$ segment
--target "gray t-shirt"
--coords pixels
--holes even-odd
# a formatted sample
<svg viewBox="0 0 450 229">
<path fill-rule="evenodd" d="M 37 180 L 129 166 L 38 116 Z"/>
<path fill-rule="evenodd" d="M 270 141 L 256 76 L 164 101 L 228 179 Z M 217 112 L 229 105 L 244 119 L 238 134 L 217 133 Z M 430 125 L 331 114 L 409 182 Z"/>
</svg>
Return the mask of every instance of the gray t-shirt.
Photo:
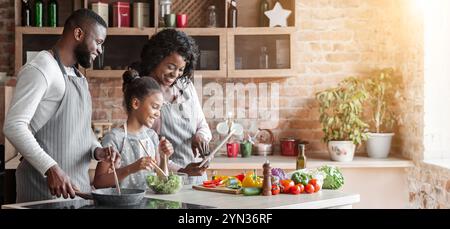
<svg viewBox="0 0 450 229">
<path fill-rule="evenodd" d="M 121 153 L 121 167 L 124 167 L 134 162 L 147 155 L 138 141 L 141 140 L 146 147 L 148 153 L 156 160 L 159 165 L 160 160 L 158 150 L 159 140 L 156 132 L 148 128 L 144 128 L 140 133 L 136 134 L 127 133 L 127 137 L 126 139 L 124 129 L 120 128 L 115 128 L 104 136 L 102 143 L 103 147 L 111 146 Z M 120 187 L 126 188 L 147 189 L 146 180 L 146 176 L 153 171 L 142 170 L 128 176 L 120 182 Z"/>
</svg>

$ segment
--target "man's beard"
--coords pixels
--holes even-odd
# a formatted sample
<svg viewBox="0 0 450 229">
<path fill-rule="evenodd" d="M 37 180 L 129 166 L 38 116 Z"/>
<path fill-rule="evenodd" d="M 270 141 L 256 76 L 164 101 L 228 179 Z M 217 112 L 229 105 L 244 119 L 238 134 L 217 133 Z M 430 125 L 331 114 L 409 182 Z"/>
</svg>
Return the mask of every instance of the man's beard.
<svg viewBox="0 0 450 229">
<path fill-rule="evenodd" d="M 91 54 L 88 49 L 87 45 L 83 42 L 76 46 L 75 50 L 74 50 L 77 63 L 81 65 L 84 68 L 90 68 L 92 64 L 91 55 Z"/>
</svg>

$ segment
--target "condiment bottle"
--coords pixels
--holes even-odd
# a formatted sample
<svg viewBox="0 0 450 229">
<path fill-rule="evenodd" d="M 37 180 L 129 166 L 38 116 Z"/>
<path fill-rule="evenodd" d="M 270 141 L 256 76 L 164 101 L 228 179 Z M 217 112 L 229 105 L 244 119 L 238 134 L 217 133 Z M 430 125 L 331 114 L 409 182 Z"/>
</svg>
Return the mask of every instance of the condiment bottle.
<svg viewBox="0 0 450 229">
<path fill-rule="evenodd" d="M 237 21 L 238 13 L 236 0 L 232 0 L 228 11 L 228 27 L 231 28 L 236 28 L 237 26 Z"/>
<path fill-rule="evenodd" d="M 305 148 L 305 144 L 299 144 L 298 147 L 298 156 L 296 165 L 296 169 L 302 169 L 306 168 L 306 163 Z"/>
<path fill-rule="evenodd" d="M 266 163 L 263 164 L 263 188 L 262 195 L 267 196 L 271 196 L 271 186 L 272 188 L 271 181 L 271 167 L 269 162 L 267 160 Z"/>
</svg>

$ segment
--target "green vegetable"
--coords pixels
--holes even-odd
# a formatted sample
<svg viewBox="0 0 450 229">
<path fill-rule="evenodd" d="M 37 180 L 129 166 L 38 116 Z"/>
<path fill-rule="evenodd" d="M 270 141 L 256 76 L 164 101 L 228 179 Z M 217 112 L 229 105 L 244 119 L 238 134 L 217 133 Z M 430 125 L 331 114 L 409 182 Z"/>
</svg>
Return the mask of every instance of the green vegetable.
<svg viewBox="0 0 450 229">
<path fill-rule="evenodd" d="M 291 180 L 293 180 L 295 184 L 299 184 L 300 183 L 304 185 L 305 186 L 307 185 L 310 179 L 312 179 L 312 176 L 310 174 L 303 172 L 300 171 L 293 173 L 291 177 Z"/>
<path fill-rule="evenodd" d="M 261 192 L 261 188 L 251 187 L 245 187 L 247 188 L 243 188 L 243 191 L 242 189 L 244 195 L 246 196 L 259 195 Z"/>
<path fill-rule="evenodd" d="M 338 168 L 333 166 L 324 165 L 318 169 L 326 174 L 322 188 L 325 189 L 338 189 L 343 186 L 344 182 L 344 178 L 342 174 Z"/>
<path fill-rule="evenodd" d="M 147 176 L 147 184 L 155 193 L 166 194 L 172 194 L 177 192 L 181 189 L 182 185 L 182 181 L 181 177 L 177 175 L 173 174 L 169 175 L 167 180 L 161 179 L 157 176 L 155 175 L 151 175 Z"/>
</svg>

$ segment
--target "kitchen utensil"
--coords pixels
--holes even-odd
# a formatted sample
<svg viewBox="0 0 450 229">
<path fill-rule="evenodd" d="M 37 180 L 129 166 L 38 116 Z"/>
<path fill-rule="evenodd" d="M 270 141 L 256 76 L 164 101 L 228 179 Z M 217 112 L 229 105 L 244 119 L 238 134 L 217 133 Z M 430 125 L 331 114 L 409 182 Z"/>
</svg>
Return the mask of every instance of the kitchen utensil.
<svg viewBox="0 0 450 229">
<path fill-rule="evenodd" d="M 196 190 L 205 191 L 213 192 L 224 193 L 231 194 L 235 194 L 237 195 L 241 193 L 240 189 L 233 189 L 225 187 L 219 187 L 209 188 L 198 185 L 193 185 L 192 188 Z"/>
<path fill-rule="evenodd" d="M 240 149 L 240 144 L 235 142 L 233 143 L 227 143 L 227 156 L 230 157 L 237 157 L 239 153 Z"/>
<path fill-rule="evenodd" d="M 240 144 L 240 150 L 242 157 L 250 157 L 252 153 L 252 148 L 253 146 L 251 142 L 249 141 L 245 141 Z"/>
<path fill-rule="evenodd" d="M 289 138 L 284 138 L 280 139 L 280 149 L 281 155 L 286 156 L 297 156 L 298 154 L 298 149 L 297 144 L 298 146 L 298 140 L 292 137 L 287 137 Z"/>
<path fill-rule="evenodd" d="M 75 192 L 76 195 L 84 199 L 89 199 L 94 200 L 95 205 L 118 206 L 130 206 L 139 204 L 145 195 L 145 190 L 141 189 L 121 189 L 121 194 L 119 194 L 115 188 L 107 188 L 103 189 L 97 189 L 92 191 L 91 193 Z"/>
<path fill-rule="evenodd" d="M 253 153 L 256 155 L 264 155 L 264 156 L 273 154 L 273 150 L 274 136 L 272 132 L 268 129 L 259 129 L 259 133 L 256 135 L 257 141 L 254 145 L 255 148 Z"/>
<path fill-rule="evenodd" d="M 215 148 L 213 152 L 206 157 L 201 163 L 199 166 L 200 167 L 204 166 L 205 163 L 211 160 L 214 156 L 219 150 L 228 140 L 234 133 L 234 130 L 231 130 L 230 132 L 219 145 Z"/>
<path fill-rule="evenodd" d="M 157 164 L 153 162 L 153 160 L 150 155 L 146 149 L 144 145 L 141 141 L 140 139 L 139 142 L 141 146 L 144 150 L 148 157 L 150 157 L 152 160 L 150 162 L 155 169 L 157 174 L 160 176 L 165 178 L 166 180 L 168 175 L 157 165 Z"/>
<path fill-rule="evenodd" d="M 112 164 L 112 166 L 114 177 L 116 188 L 119 195 L 121 195 L 121 191 L 120 186 L 117 175 L 115 167 L 114 162 L 110 163 Z M 109 155 L 112 155 L 110 148 L 111 147 L 108 147 Z"/>
</svg>

